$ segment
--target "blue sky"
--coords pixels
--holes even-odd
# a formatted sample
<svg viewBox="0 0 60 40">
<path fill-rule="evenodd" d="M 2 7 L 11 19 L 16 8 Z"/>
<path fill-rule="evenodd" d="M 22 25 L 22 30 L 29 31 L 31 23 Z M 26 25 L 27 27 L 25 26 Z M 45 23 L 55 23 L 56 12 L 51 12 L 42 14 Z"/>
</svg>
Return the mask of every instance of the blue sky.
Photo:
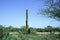
<svg viewBox="0 0 60 40">
<path fill-rule="evenodd" d="M 26 9 L 28 9 L 29 13 L 29 20 L 28 18 L 29 22 L 28 22 L 30 27 L 38 28 L 42 28 L 47 26 L 50 25 L 54 27 L 55 26 L 56 28 L 56 26 L 60 26 L 59 23 L 60 25 L 60 22 L 52 19 L 48 18 L 38 15 L 38 9 L 44 8 L 44 2 L 40 0 L 41 1 L 37 0 L 0 0 L 0 24 L 6 26 L 12 25 L 12 26 L 16 27 L 20 27 L 25 25 L 26 18 L 25 20 L 26 16 L 25 18 L 26 13 Z"/>
</svg>

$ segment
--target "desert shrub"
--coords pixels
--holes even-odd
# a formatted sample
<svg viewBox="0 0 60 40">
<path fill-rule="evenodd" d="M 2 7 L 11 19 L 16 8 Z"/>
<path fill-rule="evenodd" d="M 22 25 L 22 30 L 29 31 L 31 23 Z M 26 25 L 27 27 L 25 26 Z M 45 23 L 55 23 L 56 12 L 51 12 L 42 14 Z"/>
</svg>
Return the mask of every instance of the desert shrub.
<svg viewBox="0 0 60 40">
<path fill-rule="evenodd" d="M 4 28 L 1 24 L 0 27 L 0 40 L 2 40 L 2 39 L 4 35 Z"/>
<path fill-rule="evenodd" d="M 7 37 L 4 36 L 2 40 L 17 40 L 19 38 L 15 38 L 17 37 L 12 35 L 7 35 L 9 36 Z"/>
<path fill-rule="evenodd" d="M 30 28 L 30 33 L 32 34 L 36 34 L 37 31 L 33 28 Z"/>
<path fill-rule="evenodd" d="M 37 35 L 33 34 L 24 34 L 20 35 L 22 34 L 18 35 L 13 35 L 15 34 L 11 35 L 8 35 L 7 39 L 6 37 L 3 37 L 3 40 L 58 40 L 56 39 L 60 40 L 60 39 L 54 37 L 55 35 L 54 36 L 52 35 L 47 34 L 49 35 L 45 34 L 47 35 L 44 34 L 35 34 Z"/>
<path fill-rule="evenodd" d="M 33 27 L 28 28 L 28 31 L 25 26 L 22 26 L 20 29 L 20 33 L 25 34 L 36 34 L 36 29 L 32 28 Z"/>
<path fill-rule="evenodd" d="M 22 26 L 20 29 L 21 33 L 25 34 L 29 33 L 28 32 L 25 26 Z"/>
</svg>

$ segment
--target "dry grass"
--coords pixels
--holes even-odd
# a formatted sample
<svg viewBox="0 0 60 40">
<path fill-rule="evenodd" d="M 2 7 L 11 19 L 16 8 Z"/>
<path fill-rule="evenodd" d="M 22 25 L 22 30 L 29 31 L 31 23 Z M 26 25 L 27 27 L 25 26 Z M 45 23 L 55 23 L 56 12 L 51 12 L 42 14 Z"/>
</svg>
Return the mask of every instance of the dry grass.
<svg viewBox="0 0 60 40">
<path fill-rule="evenodd" d="M 37 34 L 50 34 L 50 32 L 37 32 Z"/>
<path fill-rule="evenodd" d="M 50 34 L 50 32 L 36 32 L 36 34 Z M 8 34 L 19 34 L 19 32 L 11 32 Z M 53 32 L 51 33 L 58 34 L 59 34 L 59 32 Z"/>
<path fill-rule="evenodd" d="M 50 34 L 50 32 L 37 32 L 37 34 Z M 51 32 L 54 34 L 59 34 L 59 32 Z"/>
<path fill-rule="evenodd" d="M 8 34 L 19 34 L 19 32 L 11 32 Z"/>
</svg>

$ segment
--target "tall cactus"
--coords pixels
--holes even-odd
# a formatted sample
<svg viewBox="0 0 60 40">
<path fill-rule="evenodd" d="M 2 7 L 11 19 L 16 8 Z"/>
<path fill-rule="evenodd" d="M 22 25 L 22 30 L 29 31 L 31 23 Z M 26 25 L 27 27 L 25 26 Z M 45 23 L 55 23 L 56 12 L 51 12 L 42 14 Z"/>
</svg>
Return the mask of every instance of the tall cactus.
<svg viewBox="0 0 60 40">
<path fill-rule="evenodd" d="M 26 9 L 26 28 L 28 31 L 28 9 Z"/>
</svg>

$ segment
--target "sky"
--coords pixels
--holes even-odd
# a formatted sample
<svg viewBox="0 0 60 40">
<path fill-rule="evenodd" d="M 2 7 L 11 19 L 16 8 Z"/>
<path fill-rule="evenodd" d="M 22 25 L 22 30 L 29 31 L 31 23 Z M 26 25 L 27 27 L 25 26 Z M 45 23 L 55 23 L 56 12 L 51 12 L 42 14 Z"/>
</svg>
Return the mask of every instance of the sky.
<svg viewBox="0 0 60 40">
<path fill-rule="evenodd" d="M 26 9 L 28 9 L 28 21 L 29 27 L 38 28 L 43 28 L 49 25 L 53 26 L 54 27 L 60 26 L 60 24 L 59 26 L 60 22 L 56 20 L 49 18 L 44 17 L 39 14 L 38 16 L 38 10 L 44 8 L 44 2 L 42 0 L 38 1 L 40 0 L 0 0 L 0 25 L 8 26 L 12 25 L 10 26 L 19 27 L 20 29 L 21 26 L 25 26 L 26 18 Z"/>
</svg>

